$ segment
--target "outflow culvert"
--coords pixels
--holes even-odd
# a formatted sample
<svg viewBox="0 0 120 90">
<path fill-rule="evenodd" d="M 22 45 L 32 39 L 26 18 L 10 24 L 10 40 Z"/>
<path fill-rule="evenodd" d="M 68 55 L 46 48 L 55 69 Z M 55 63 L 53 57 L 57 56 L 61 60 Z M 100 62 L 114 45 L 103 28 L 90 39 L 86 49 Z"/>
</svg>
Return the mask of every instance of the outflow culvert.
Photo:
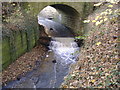
<svg viewBox="0 0 120 90">
<path fill-rule="evenodd" d="M 53 4 L 55 5 L 51 5 L 46 7 L 42 10 L 41 11 L 38 15 L 38 22 L 39 24 L 44 26 L 45 30 L 45 32 L 49 35 L 47 36 L 54 37 L 74 37 L 74 35 L 75 31 L 79 28 L 80 24 L 79 26 L 80 22 L 79 21 L 79 15 L 77 11 L 73 8 L 67 5 L 59 4 Z"/>
</svg>

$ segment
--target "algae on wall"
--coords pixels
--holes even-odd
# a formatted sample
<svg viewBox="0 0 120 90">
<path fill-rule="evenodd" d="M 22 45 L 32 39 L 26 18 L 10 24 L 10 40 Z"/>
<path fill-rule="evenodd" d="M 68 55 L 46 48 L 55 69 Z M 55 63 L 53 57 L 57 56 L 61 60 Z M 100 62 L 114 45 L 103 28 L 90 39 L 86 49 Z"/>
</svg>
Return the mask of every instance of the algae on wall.
<svg viewBox="0 0 120 90">
<path fill-rule="evenodd" d="M 4 37 L 2 41 L 2 62 L 3 68 L 7 66 L 8 64 L 9 62 L 10 64 L 10 58 L 11 60 L 10 53 L 10 45 L 9 41 L 10 41 L 8 37 Z"/>
<path fill-rule="evenodd" d="M 5 20 L 9 22 L 3 22 L 3 26 L 2 30 L 3 32 L 2 36 L 3 41 L 4 42 L 0 43 L 2 46 L 2 54 L 3 52 L 2 59 L 2 67 L 3 67 L 2 69 L 6 68 L 10 64 L 15 60 L 25 53 L 25 52 L 29 51 L 36 45 L 39 38 L 39 30 L 37 21 L 37 17 L 35 17 L 31 15 L 30 14 L 29 9 L 27 13 L 24 8 L 24 11 L 23 9 L 19 7 L 17 8 L 16 6 L 16 12 L 12 13 L 10 17 Z M 19 15 L 17 14 L 20 13 Z M 21 4 L 23 4 L 22 2 Z"/>
<path fill-rule="evenodd" d="M 36 31 L 35 30 L 31 28 L 32 29 L 27 31 L 23 31 L 17 30 L 19 31 L 14 31 L 10 34 L 13 34 L 9 37 L 3 36 L 2 47 L 2 55 L 3 53 L 2 58 L 2 63 L 3 69 L 5 68 L 11 63 L 23 54 L 28 51 L 29 51 L 36 45 L 37 41 L 38 40 L 34 40 L 36 39 L 38 34 L 34 32 Z"/>
</svg>

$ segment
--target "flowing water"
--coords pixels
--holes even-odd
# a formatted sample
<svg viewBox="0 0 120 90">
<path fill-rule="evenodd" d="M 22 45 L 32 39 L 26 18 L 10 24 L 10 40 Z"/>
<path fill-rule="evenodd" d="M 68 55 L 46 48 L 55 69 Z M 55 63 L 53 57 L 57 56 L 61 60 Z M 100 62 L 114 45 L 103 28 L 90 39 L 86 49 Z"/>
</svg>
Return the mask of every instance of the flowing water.
<svg viewBox="0 0 120 90">
<path fill-rule="evenodd" d="M 40 62 L 37 62 L 38 65 L 36 68 L 29 72 L 18 81 L 18 80 L 13 81 L 7 84 L 8 85 L 3 88 L 35 88 L 33 89 L 38 88 L 58 88 L 64 80 L 64 76 L 66 76 L 68 74 L 70 65 L 73 63 L 75 63 L 78 57 L 79 53 L 79 47 L 78 47 L 76 42 L 74 42 L 74 38 L 53 38 L 51 42 L 50 43 L 49 47 L 50 49 L 47 53 L 45 58 L 41 64 L 38 64 Z"/>
<path fill-rule="evenodd" d="M 65 65 L 66 67 L 66 65 L 76 61 L 77 57 L 78 57 L 78 53 L 79 49 L 77 44 L 78 43 L 74 42 L 74 38 L 53 38 L 53 41 L 51 41 L 50 46 L 49 46 L 52 51 L 53 49 L 54 55 L 56 60 L 60 62 L 63 66 Z"/>
</svg>

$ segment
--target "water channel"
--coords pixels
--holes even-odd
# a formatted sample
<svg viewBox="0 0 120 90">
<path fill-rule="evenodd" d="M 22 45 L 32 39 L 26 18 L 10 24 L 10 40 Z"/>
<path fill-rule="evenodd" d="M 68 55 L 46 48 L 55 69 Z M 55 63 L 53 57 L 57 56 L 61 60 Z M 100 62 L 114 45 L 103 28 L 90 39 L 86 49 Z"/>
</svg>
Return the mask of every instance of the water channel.
<svg viewBox="0 0 120 90">
<path fill-rule="evenodd" d="M 41 60 L 36 61 L 36 65 L 32 71 L 26 73 L 26 75 L 22 76 L 21 77 L 19 80 L 15 80 L 10 82 L 5 86 L 4 85 L 3 89 L 8 88 L 35 88 L 33 89 L 40 88 L 56 88 L 60 87 L 61 83 L 64 81 L 64 77 L 68 74 L 69 70 L 71 64 L 75 63 L 78 57 L 79 53 L 79 48 L 77 44 L 77 42 L 75 42 L 74 36 L 70 29 L 63 25 L 57 22 L 50 20 L 46 18 L 40 17 L 38 17 L 38 22 L 39 24 L 44 26 L 46 30 L 46 33 L 50 35 L 51 36 L 53 36 L 52 39 L 49 44 L 49 49 L 45 56 L 45 58 L 41 61 L 43 62 L 38 62 Z M 49 29 L 53 28 L 52 29 L 52 30 Z"/>
<path fill-rule="evenodd" d="M 64 76 L 66 76 L 68 74 L 70 65 L 73 63 L 75 63 L 77 59 L 79 54 L 78 55 L 79 51 L 78 53 L 79 49 L 79 47 L 78 47 L 76 42 L 74 42 L 74 38 L 65 38 L 61 37 L 63 38 L 52 38 L 52 42 L 51 40 L 49 47 L 50 49 L 47 53 L 45 58 L 41 64 L 41 62 L 37 62 L 36 64 L 37 66 L 33 70 L 29 72 L 19 80 L 12 81 L 7 84 L 8 85 L 3 88 L 35 88 L 33 89 L 38 88 L 58 88 L 64 80 Z"/>
</svg>

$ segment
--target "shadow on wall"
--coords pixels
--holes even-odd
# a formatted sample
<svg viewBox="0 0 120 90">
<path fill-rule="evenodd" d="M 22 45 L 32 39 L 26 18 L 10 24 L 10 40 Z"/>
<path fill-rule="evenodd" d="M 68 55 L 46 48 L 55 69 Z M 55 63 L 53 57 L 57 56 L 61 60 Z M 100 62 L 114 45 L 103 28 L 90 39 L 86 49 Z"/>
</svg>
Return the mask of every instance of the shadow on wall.
<svg viewBox="0 0 120 90">
<path fill-rule="evenodd" d="M 40 35 L 38 42 L 38 44 L 40 44 L 44 46 L 46 47 L 44 48 L 50 49 L 48 47 L 51 40 L 51 37 L 47 37 L 49 36 L 45 33 L 45 29 L 44 26 L 40 25 L 39 26 L 40 33 L 39 37 Z"/>
</svg>

